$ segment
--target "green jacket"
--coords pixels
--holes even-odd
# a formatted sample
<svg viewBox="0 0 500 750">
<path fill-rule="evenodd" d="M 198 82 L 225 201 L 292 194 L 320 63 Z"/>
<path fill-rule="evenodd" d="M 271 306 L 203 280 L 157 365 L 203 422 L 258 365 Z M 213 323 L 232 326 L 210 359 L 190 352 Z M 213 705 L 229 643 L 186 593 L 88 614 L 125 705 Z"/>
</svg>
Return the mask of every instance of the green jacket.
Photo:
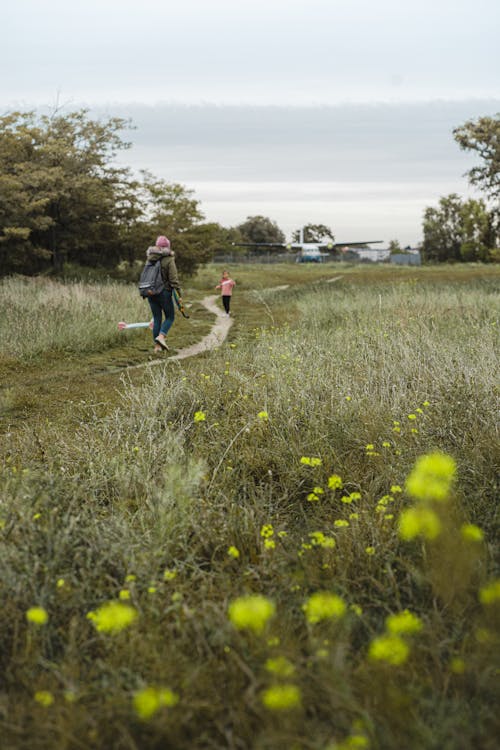
<svg viewBox="0 0 500 750">
<path fill-rule="evenodd" d="M 161 264 L 162 276 L 167 290 L 175 289 L 181 298 L 182 295 L 178 274 L 175 262 L 175 256 L 173 252 L 169 250 L 168 254 L 164 252 L 158 251 L 158 248 L 148 248 L 147 255 L 147 259 L 154 261 L 160 259 Z"/>
</svg>

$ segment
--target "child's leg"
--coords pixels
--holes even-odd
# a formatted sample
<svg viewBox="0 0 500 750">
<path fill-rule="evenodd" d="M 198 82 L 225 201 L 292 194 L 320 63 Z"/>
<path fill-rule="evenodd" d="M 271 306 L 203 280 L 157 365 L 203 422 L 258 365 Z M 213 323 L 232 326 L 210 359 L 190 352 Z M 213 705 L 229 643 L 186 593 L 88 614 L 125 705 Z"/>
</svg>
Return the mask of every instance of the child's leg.
<svg viewBox="0 0 500 750">
<path fill-rule="evenodd" d="M 231 296 L 227 295 L 222 295 L 222 299 L 224 308 L 226 313 L 229 314 L 230 310 L 230 304 Z"/>
</svg>

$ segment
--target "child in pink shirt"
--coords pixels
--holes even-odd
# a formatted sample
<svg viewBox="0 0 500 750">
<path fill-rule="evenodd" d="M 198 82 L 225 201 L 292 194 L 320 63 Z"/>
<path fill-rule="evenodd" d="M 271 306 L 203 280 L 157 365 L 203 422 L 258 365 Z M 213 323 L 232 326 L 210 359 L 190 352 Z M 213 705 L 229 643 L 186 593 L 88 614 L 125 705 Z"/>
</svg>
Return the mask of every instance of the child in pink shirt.
<svg viewBox="0 0 500 750">
<path fill-rule="evenodd" d="M 231 315 L 230 314 L 230 303 L 232 294 L 232 290 L 236 283 L 229 276 L 229 272 L 225 269 L 222 274 L 221 282 L 214 288 L 221 289 L 221 295 L 224 308 L 227 316 Z"/>
</svg>

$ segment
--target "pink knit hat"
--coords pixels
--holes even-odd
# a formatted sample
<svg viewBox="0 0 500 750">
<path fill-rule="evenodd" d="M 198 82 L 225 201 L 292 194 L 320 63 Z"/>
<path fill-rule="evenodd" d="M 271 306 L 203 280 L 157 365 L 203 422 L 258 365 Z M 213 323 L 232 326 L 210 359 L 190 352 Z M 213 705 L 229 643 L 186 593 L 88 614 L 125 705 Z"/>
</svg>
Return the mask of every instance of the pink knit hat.
<svg viewBox="0 0 500 750">
<path fill-rule="evenodd" d="M 170 248 L 170 242 L 168 238 L 162 235 L 157 237 L 155 245 L 158 247 L 169 248 Z"/>
</svg>

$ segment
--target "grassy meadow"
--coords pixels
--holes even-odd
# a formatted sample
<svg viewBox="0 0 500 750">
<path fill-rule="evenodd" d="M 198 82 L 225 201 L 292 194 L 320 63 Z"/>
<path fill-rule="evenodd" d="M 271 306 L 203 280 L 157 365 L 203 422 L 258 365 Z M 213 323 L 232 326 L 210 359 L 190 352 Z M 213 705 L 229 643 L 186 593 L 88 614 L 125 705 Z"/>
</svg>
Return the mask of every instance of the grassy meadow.
<svg viewBox="0 0 500 750">
<path fill-rule="evenodd" d="M 500 670 L 499 441 L 498 436 L 500 268 L 478 266 L 437 268 L 242 266 L 229 268 L 237 283 L 232 306 L 235 322 L 223 347 L 198 357 L 153 367 L 125 369 L 149 357 L 145 331 L 117 342 L 116 319 L 146 319 L 135 290 L 116 283 L 64 285 L 48 281 L 9 279 L 0 284 L 3 315 L 0 324 L 0 594 L 0 745 L 7 749 L 231 750 L 484 749 L 497 748 Z M 218 282 L 220 267 L 201 270 L 184 294 L 192 303 L 190 321 L 175 320 L 171 340 L 179 347 L 205 334 L 211 319 L 198 303 Z M 25 346 L 32 322 L 37 323 L 37 346 Z M 21 310 L 20 291 L 31 301 Z"/>
</svg>

